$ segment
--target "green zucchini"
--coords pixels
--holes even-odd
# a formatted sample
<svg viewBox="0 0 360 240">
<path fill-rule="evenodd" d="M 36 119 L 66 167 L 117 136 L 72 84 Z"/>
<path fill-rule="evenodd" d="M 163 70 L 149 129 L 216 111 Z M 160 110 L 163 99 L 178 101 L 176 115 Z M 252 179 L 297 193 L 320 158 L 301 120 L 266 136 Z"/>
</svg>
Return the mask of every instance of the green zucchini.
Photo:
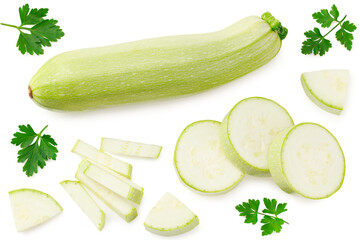
<svg viewBox="0 0 360 240">
<path fill-rule="evenodd" d="M 269 147 L 268 154 L 268 163 L 270 172 L 277 185 L 284 191 L 288 193 L 295 192 L 309 199 L 323 199 L 331 196 L 340 189 L 344 181 L 346 166 L 344 154 L 340 145 L 336 138 L 327 129 L 316 123 L 305 122 L 285 129 L 277 134 L 273 139 Z"/>
<path fill-rule="evenodd" d="M 221 85 L 240 77 L 256 69 L 265 64 L 275 57 L 280 49 L 282 39 L 286 38 L 287 30 L 269 13 L 264 13 L 262 17 L 250 16 L 222 30 L 211 33 L 166 37 L 142 40 L 110 46 L 77 50 L 61 54 L 49 60 L 32 78 L 29 85 L 29 95 L 37 103 L 46 108 L 70 111 L 85 110 L 120 104 L 150 100 L 195 93 Z"/>
</svg>

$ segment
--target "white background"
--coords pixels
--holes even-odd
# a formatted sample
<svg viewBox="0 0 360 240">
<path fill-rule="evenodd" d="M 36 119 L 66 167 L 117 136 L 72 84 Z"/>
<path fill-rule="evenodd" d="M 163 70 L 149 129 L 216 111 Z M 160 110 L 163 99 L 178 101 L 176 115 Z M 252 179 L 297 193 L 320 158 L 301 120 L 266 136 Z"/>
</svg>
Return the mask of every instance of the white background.
<svg viewBox="0 0 360 240">
<path fill-rule="evenodd" d="M 21 55 L 15 46 L 18 35 L 17 30 L 0 26 L 0 54 L 1 108 L 0 141 L 1 156 L 0 189 L 0 239 L 149 239 L 164 239 L 146 231 L 143 226 L 146 215 L 161 196 L 167 191 L 175 195 L 199 216 L 200 225 L 189 233 L 171 238 L 176 239 L 262 239 L 259 225 L 245 224 L 234 208 L 237 204 L 250 199 L 275 198 L 279 201 L 288 203 L 288 210 L 282 217 L 291 224 L 284 226 L 282 233 L 270 235 L 266 239 L 312 239 L 343 238 L 345 234 L 353 240 L 358 232 L 359 198 L 359 134 L 359 82 L 360 30 L 356 31 L 353 51 L 349 52 L 334 40 L 334 34 L 329 35 L 334 47 L 323 57 L 301 55 L 300 50 L 304 32 L 318 26 L 310 15 L 321 8 L 330 8 L 332 2 L 336 3 L 342 16 L 348 13 L 348 19 L 360 26 L 360 16 L 355 1 L 336 1 L 318 0 L 304 1 L 257 0 L 247 1 L 173 0 L 91 1 L 87 0 L 65 1 L 40 1 L 28 1 L 31 7 L 50 8 L 49 16 L 58 20 L 66 36 L 46 50 L 43 56 Z M 33 103 L 27 94 L 27 86 L 34 73 L 50 58 L 62 52 L 80 48 L 106 45 L 159 36 L 208 32 L 222 29 L 249 15 L 259 15 L 268 10 L 290 30 L 278 56 L 265 66 L 237 80 L 212 90 L 196 95 L 161 101 L 136 104 L 88 112 L 54 112 L 43 109 Z M 206 119 L 222 120 L 223 116 L 240 100 L 252 96 L 261 96 L 275 100 L 288 110 L 296 123 L 307 121 L 319 123 L 328 128 L 338 139 L 345 153 L 347 169 L 343 187 L 334 195 L 327 199 L 317 201 L 305 199 L 295 194 L 287 194 L 281 191 L 271 179 L 246 176 L 236 188 L 227 194 L 218 196 L 203 196 L 189 190 L 178 179 L 173 166 L 173 152 L 176 141 L 183 128 L 194 121 Z M 60 180 L 73 179 L 80 158 L 69 151 L 78 138 L 99 147 L 101 137 L 110 137 L 157 144 L 164 146 L 161 156 L 158 160 L 125 159 L 133 164 L 133 180 L 145 188 L 145 194 L 136 219 L 129 224 L 106 208 L 106 225 L 102 232 L 98 231 L 59 185 Z M 305 96 L 299 79 L 302 72 L 334 68 L 351 69 L 351 78 L 345 110 L 341 116 L 332 115 L 320 109 Z M 53 196 L 65 209 L 60 215 L 43 225 L 24 233 L 17 233 L 14 226 L 8 199 L 8 191 L 24 187 L 39 189 Z M 22 164 L 16 162 L 17 148 L 9 143 L 18 125 L 30 123 L 37 132 L 48 123 L 47 133 L 52 135 L 58 143 L 59 152 L 57 160 L 48 162 L 46 167 L 35 176 L 28 178 L 22 171 Z M 2 1 L 0 3 L 0 22 L 19 24 L 18 8 L 27 1 Z"/>
</svg>

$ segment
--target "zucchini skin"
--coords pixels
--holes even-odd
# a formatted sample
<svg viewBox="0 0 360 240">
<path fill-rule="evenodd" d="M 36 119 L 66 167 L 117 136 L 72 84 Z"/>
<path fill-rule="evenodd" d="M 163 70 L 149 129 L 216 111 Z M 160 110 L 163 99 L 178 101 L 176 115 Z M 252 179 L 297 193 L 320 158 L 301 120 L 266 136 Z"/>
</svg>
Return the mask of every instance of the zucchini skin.
<svg viewBox="0 0 360 240">
<path fill-rule="evenodd" d="M 276 56 L 281 47 L 281 36 L 273 25 L 274 18 L 270 15 L 271 19 L 252 16 L 245 18 L 225 29 L 210 33 L 166 37 L 142 40 L 110 46 L 71 51 L 56 56 L 43 65 L 30 81 L 29 88 L 29 95 L 37 103 L 45 108 L 69 111 L 76 111 L 100 108 L 114 105 L 158 99 L 196 93 L 224 84 L 240 77 L 262 66 Z"/>
</svg>

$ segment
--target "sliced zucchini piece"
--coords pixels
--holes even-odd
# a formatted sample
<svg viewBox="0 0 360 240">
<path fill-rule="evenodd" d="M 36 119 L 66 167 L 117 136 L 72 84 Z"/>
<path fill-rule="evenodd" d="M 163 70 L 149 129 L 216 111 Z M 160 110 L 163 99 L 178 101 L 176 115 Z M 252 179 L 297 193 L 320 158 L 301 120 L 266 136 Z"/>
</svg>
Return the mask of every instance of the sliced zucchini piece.
<svg viewBox="0 0 360 240">
<path fill-rule="evenodd" d="M 174 161 L 177 172 L 182 182 L 192 189 L 202 193 L 210 194 L 223 193 L 235 187 L 240 181 L 244 175 L 242 171 L 233 165 L 230 160 L 226 157 L 220 142 L 220 129 L 221 123 L 216 121 L 208 120 L 195 122 L 186 127 L 178 139 L 175 150 Z"/>
<path fill-rule="evenodd" d="M 96 203 L 91 197 L 88 193 L 83 187 L 79 181 L 75 181 L 67 180 L 60 183 L 65 190 L 77 204 L 93 223 L 100 231 L 102 230 L 105 224 L 105 216 L 104 212 L 100 209 Z"/>
<path fill-rule="evenodd" d="M 15 224 L 17 231 L 20 232 L 24 231 L 39 225 L 51 219 L 55 216 L 62 212 L 62 208 L 56 200 L 49 195 L 43 192 L 37 190 L 24 188 L 25 189 L 20 189 L 9 192 L 10 203 Z"/>
<path fill-rule="evenodd" d="M 161 152 L 162 148 L 162 147 L 157 145 L 140 143 L 120 140 L 121 139 L 103 138 L 102 138 L 100 150 L 106 152 L 113 154 L 131 156 L 135 157 L 150 158 L 158 158 Z"/>
<path fill-rule="evenodd" d="M 303 123 L 287 129 L 278 134 L 271 143 L 268 156 L 270 171 L 273 178 L 280 188 L 286 192 L 295 192 L 307 198 L 314 199 L 322 199 L 330 196 L 340 189 L 344 179 L 345 173 L 345 159 L 341 148 L 335 137 L 325 128 L 315 123 Z"/>
<path fill-rule="evenodd" d="M 91 164 L 84 170 L 84 174 L 93 180 L 116 193 L 121 196 L 137 204 L 140 204 L 143 196 L 144 189 L 123 176 L 118 174 L 119 175 L 112 174 L 101 168 L 95 165 Z"/>
<path fill-rule="evenodd" d="M 243 100 L 236 104 L 232 109 L 225 117 L 222 124 L 222 130 L 221 137 L 225 153 L 232 162 L 246 173 L 259 176 L 269 176 L 269 169 L 267 159 L 267 152 L 270 143 L 276 134 L 284 129 L 294 125 L 293 121 L 288 112 L 281 106 L 275 102 L 269 99 L 258 97 L 251 97 Z"/>
<path fill-rule="evenodd" d="M 75 153 L 84 158 L 86 158 L 92 162 L 99 165 L 104 166 L 116 172 L 117 173 L 122 175 L 129 179 L 131 179 L 132 169 L 132 165 L 128 163 L 122 161 L 107 154 L 84 142 L 80 140 L 78 140 L 74 146 L 72 150 L 73 153 Z"/>
<path fill-rule="evenodd" d="M 80 164 L 75 177 L 87 188 L 92 192 L 110 208 L 122 218 L 129 223 L 137 217 L 137 209 L 117 194 L 91 179 L 84 174 L 85 169 L 91 164 L 88 160 L 83 160 Z"/>
<path fill-rule="evenodd" d="M 301 74 L 301 82 L 305 92 L 308 97 L 317 105 L 324 110 L 336 114 L 341 114 L 345 103 L 347 90 L 349 79 L 349 70 L 324 70 L 322 71 L 309 72 Z"/>
<path fill-rule="evenodd" d="M 199 220 L 197 216 L 181 202 L 172 195 L 170 193 L 166 193 L 158 202 L 153 208 L 148 215 L 144 223 L 145 228 L 149 231 L 156 234 L 165 236 L 169 236 L 181 234 L 189 231 L 196 227 L 199 223 Z"/>
</svg>

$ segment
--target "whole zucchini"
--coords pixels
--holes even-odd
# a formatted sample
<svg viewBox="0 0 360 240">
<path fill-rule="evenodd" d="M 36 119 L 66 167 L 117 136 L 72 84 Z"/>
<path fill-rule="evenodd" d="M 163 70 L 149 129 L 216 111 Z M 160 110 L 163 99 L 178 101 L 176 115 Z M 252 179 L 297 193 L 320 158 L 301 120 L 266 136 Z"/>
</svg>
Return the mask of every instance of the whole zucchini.
<svg viewBox="0 0 360 240">
<path fill-rule="evenodd" d="M 143 40 L 103 47 L 77 50 L 64 53 L 54 57 L 41 67 L 31 80 L 29 86 L 29 95 L 37 103 L 46 108 L 71 111 L 91 109 L 119 104 L 150 100 L 199 92 L 224 84 L 254 70 L 270 61 L 279 52 L 281 45 L 281 40 L 285 38 L 287 31 L 270 13 L 264 13 L 262 17 L 250 16 L 220 31 L 210 33 L 156 38 Z"/>
</svg>

